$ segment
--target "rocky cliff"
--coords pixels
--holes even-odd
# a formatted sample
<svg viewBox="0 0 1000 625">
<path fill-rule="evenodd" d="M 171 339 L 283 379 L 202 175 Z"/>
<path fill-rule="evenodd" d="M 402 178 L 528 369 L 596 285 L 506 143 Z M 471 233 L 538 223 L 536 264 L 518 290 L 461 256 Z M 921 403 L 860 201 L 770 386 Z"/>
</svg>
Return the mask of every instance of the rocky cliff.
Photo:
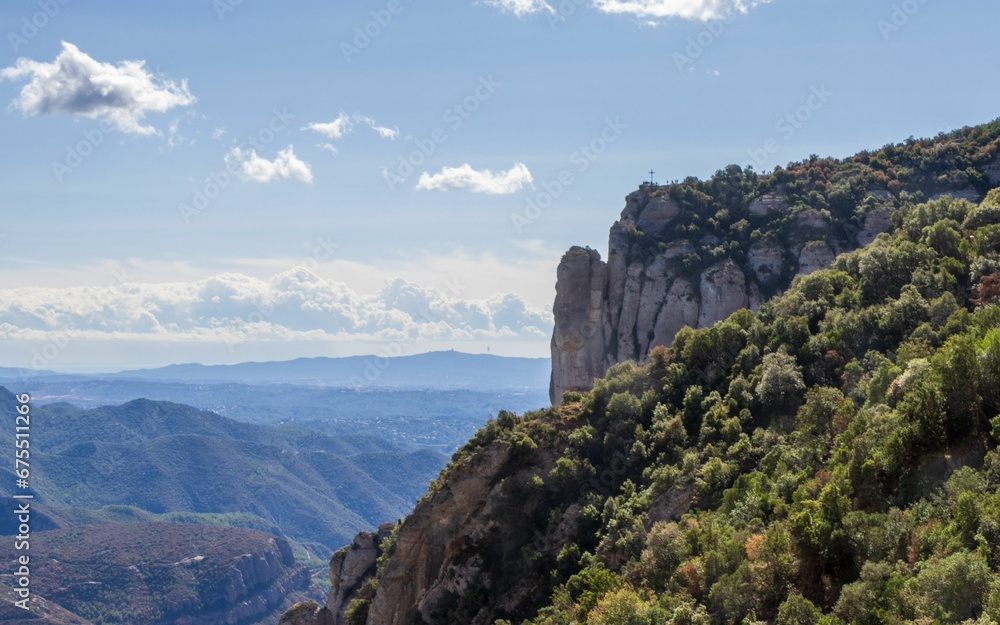
<svg viewBox="0 0 1000 625">
<path fill-rule="evenodd" d="M 852 249 L 890 228 L 889 214 L 895 198 L 872 195 L 874 209 L 859 227 L 849 223 L 835 223 L 828 210 L 798 210 L 792 219 L 788 197 L 781 191 L 764 193 L 725 215 L 737 228 L 717 233 L 717 228 L 691 230 L 698 217 L 672 196 L 680 194 L 675 187 L 644 186 L 628 196 L 620 220 L 611 226 L 607 263 L 593 250 L 574 247 L 566 253 L 558 268 L 554 309 L 555 325 L 551 346 L 552 357 L 551 400 L 557 404 L 565 391 L 588 390 L 594 379 L 602 375 L 611 365 L 628 360 L 645 360 L 656 345 L 669 345 L 681 327 L 707 327 L 742 308 L 758 309 L 765 295 L 787 287 L 793 277 L 829 266 L 836 252 Z M 774 236 L 777 228 L 783 228 L 782 237 Z"/>
<path fill-rule="evenodd" d="M 889 389 L 909 360 L 951 365 L 931 352 L 964 328 L 993 327 L 968 320 L 973 294 L 983 301 L 984 270 L 1000 281 L 1000 202 L 979 209 L 964 201 L 922 204 L 937 194 L 979 198 L 1000 178 L 1000 121 L 922 143 L 891 146 L 843 161 L 813 159 L 764 176 L 729 167 L 709 180 L 643 188 L 629 195 L 620 220 L 612 226 L 606 262 L 595 250 L 572 248 L 559 264 L 553 344 L 553 396 L 595 385 L 592 391 L 521 418 L 503 412 L 475 435 L 388 540 L 362 534 L 330 564 L 333 588 L 326 606 L 301 603 L 285 614 L 281 625 L 471 625 L 579 623 L 656 622 L 774 621 L 776 614 L 803 605 L 847 615 L 842 622 L 862 622 L 837 596 L 860 597 L 872 539 L 863 536 L 908 513 L 886 509 L 911 470 L 929 450 L 954 458 L 963 441 L 982 438 L 983 423 L 970 425 L 968 405 L 955 406 L 956 424 L 936 428 L 932 442 L 914 438 L 904 450 L 897 435 L 917 432 L 907 410 L 918 405 L 937 409 L 928 423 L 939 423 L 948 392 L 936 389 L 930 402 L 909 402 Z M 937 527 L 915 517 L 897 536 L 913 538 L 910 547 L 889 546 L 908 578 L 917 578 L 912 560 L 921 548 L 920 528 Z M 738 309 L 759 307 L 761 314 L 738 314 L 711 329 L 683 332 L 672 350 L 659 349 L 685 326 L 706 326 Z M 792 279 L 828 265 L 836 254 L 874 242 L 872 246 L 836 260 L 837 271 Z M 973 241 L 988 257 L 957 252 L 962 240 Z M 942 378 L 966 384 L 968 375 L 949 370 Z M 939 472 L 929 492 L 940 488 L 946 472 Z M 978 442 L 971 463 L 984 463 Z M 945 257 L 934 245 L 965 259 Z M 981 375 L 985 389 L 995 378 Z"/>
<path fill-rule="evenodd" d="M 886 146 L 875 152 L 865 151 L 844 160 L 812 158 L 763 175 L 731 165 L 706 181 L 691 178 L 666 186 L 645 184 L 627 197 L 620 219 L 611 226 L 606 263 L 596 251 L 574 247 L 565 254 L 557 270 L 550 397 L 557 404 L 565 391 L 587 390 L 614 363 L 647 359 L 654 346 L 671 344 L 677 331 L 686 326 L 706 328 L 744 306 L 756 310 L 765 299 L 787 289 L 794 277 L 830 266 L 837 254 L 867 245 L 892 227 L 892 214 L 902 206 L 945 196 L 978 202 L 988 190 L 1000 183 L 1000 147 L 988 124 L 925 140 Z"/>
<path fill-rule="evenodd" d="M 130 623 L 204 625 L 229 625 L 252 622 L 270 616 L 289 596 L 302 596 L 312 580 L 308 567 L 296 563 L 290 544 L 285 539 L 251 529 L 176 523 L 133 523 L 92 525 L 33 533 L 31 545 L 31 597 L 34 614 L 49 623 L 105 623 L 109 625 Z M 0 606 L 0 622 L 26 617 L 22 609 Z M 13 563 L 19 555 L 13 548 L 14 541 L 0 543 L 0 558 Z M 0 584 L 0 592 L 10 592 Z"/>
<path fill-rule="evenodd" d="M 496 611 L 517 611 L 545 596 L 532 578 L 514 574 L 534 551 L 556 549 L 555 544 L 532 545 L 534 517 L 541 502 L 540 493 L 525 489 L 538 467 L 523 466 L 528 454 L 549 470 L 553 468 L 556 456 L 534 457 L 533 452 L 514 449 L 502 444 L 491 444 L 459 454 L 463 460 L 453 464 L 447 479 L 434 486 L 402 524 L 391 541 L 391 556 L 378 576 L 378 584 L 368 584 L 375 570 L 374 534 L 361 533 L 350 546 L 335 555 L 331 564 L 331 592 L 326 607 L 309 602 L 292 606 L 278 625 L 345 625 L 352 622 L 385 625 L 411 625 L 415 623 L 492 625 Z M 367 620 L 352 620 L 345 615 L 346 602 L 355 600 L 363 604 Z M 476 598 L 491 596 L 489 607 L 476 605 Z M 379 534 L 386 536 L 386 527 Z"/>
</svg>

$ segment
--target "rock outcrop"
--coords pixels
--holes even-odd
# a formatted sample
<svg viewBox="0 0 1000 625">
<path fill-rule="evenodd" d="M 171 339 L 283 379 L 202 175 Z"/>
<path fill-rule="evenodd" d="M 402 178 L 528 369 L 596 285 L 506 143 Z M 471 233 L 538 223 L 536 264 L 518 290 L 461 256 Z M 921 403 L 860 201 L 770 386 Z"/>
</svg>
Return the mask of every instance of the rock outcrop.
<svg viewBox="0 0 1000 625">
<path fill-rule="evenodd" d="M 350 545 L 338 551 L 331 559 L 329 570 L 331 585 L 326 607 L 337 620 L 332 622 L 342 622 L 351 597 L 356 594 L 364 583 L 375 574 L 378 557 L 381 553 L 380 545 L 392 532 L 393 524 L 385 523 L 380 525 L 376 533 L 366 532 L 359 533 Z"/>
<path fill-rule="evenodd" d="M 312 601 L 308 601 L 295 604 L 284 613 L 279 620 L 278 625 L 337 625 L 337 621 L 334 617 L 332 612 L 328 608 L 320 606 Z"/>
<path fill-rule="evenodd" d="M 461 595 L 468 587 L 482 583 L 489 566 L 500 566 L 500 562 L 485 563 L 476 554 L 483 550 L 488 541 L 505 544 L 503 535 L 491 535 L 488 519 L 495 511 L 491 508 L 506 499 L 499 493 L 501 469 L 508 460 L 507 454 L 500 448 L 490 447 L 473 462 L 464 465 L 450 474 L 447 486 L 431 493 L 420 502 L 399 530 L 393 555 L 383 573 L 369 611 L 368 623 L 384 625 L 409 625 L 416 622 L 449 625 L 446 614 L 436 614 L 436 607 L 447 604 L 449 597 Z"/>
<path fill-rule="evenodd" d="M 1000 153 L 998 153 L 993 162 L 988 165 L 985 171 L 990 184 L 995 186 L 1000 185 Z"/>
<path fill-rule="evenodd" d="M 710 232 L 694 238 L 676 225 L 686 220 L 682 204 L 670 196 L 667 188 L 646 185 L 628 196 L 620 218 L 610 229 L 607 262 L 594 250 L 574 247 L 564 255 L 558 267 L 554 308 L 555 326 L 551 343 L 552 369 L 550 397 L 557 404 L 566 391 L 584 391 L 613 364 L 627 360 L 645 360 L 656 346 L 670 344 L 678 330 L 686 326 L 706 328 L 743 307 L 758 308 L 766 296 L 786 287 L 796 274 L 807 273 L 831 265 L 836 251 L 857 247 L 856 241 L 827 241 L 833 229 L 831 214 L 827 210 L 797 209 L 786 229 L 799 241 L 794 248 L 782 246 L 770 231 L 771 225 L 785 219 L 792 209 L 780 187 L 749 201 L 743 211 L 757 231 L 753 243 L 734 233 L 727 238 Z M 888 210 L 870 213 L 863 232 L 853 231 L 859 240 L 867 240 L 890 227 Z M 746 252 L 722 252 L 740 247 Z"/>
<path fill-rule="evenodd" d="M 557 269 L 557 279 L 559 286 L 554 305 L 555 324 L 551 344 L 554 368 L 566 374 L 560 381 L 564 388 L 586 388 L 592 381 L 591 372 L 599 370 L 605 365 L 605 347 L 609 325 L 606 316 L 607 268 L 596 251 L 575 247 L 565 254 Z"/>
<path fill-rule="evenodd" d="M 801 251 L 798 260 L 799 266 L 798 275 L 805 275 L 830 266 L 835 258 L 833 250 L 823 241 L 812 241 L 805 245 Z"/>
<path fill-rule="evenodd" d="M 714 196 L 713 188 L 682 184 L 663 187 L 646 184 L 628 196 L 619 220 L 611 226 L 606 263 L 596 250 L 574 247 L 563 256 L 557 270 L 550 392 L 552 403 L 558 403 L 566 391 L 585 391 L 614 364 L 628 360 L 645 361 L 655 347 L 670 344 L 681 327 L 709 327 L 743 307 L 758 309 L 767 298 L 788 288 L 793 278 L 831 266 L 837 254 L 865 246 L 892 229 L 892 213 L 906 198 L 878 185 L 857 192 L 855 205 L 833 204 L 828 198 L 806 197 L 789 184 L 772 182 L 750 187 L 757 196 Z M 927 195 L 979 201 L 983 194 L 969 186 L 942 190 L 936 181 Z M 981 165 L 988 180 L 1000 183 L 1000 154 Z"/>
<path fill-rule="evenodd" d="M 891 212 L 889 208 L 879 208 L 867 214 L 864 223 L 864 228 L 856 235 L 855 240 L 858 245 L 862 247 L 874 241 L 878 234 L 889 231 L 892 227 L 891 216 Z"/>
</svg>

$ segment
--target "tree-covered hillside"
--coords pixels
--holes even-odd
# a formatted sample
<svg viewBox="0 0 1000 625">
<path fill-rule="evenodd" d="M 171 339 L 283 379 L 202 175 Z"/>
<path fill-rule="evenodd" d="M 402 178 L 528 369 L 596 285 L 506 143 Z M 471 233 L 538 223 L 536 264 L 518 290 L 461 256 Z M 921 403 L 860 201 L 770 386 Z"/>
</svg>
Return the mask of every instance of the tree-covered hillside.
<svg viewBox="0 0 1000 625">
<path fill-rule="evenodd" d="M 1000 118 L 990 123 L 924 139 L 911 139 L 872 151 L 866 150 L 843 160 L 813 156 L 763 174 L 731 164 L 707 180 L 691 177 L 673 184 L 650 188 L 650 196 L 673 199 L 681 210 L 666 229 L 653 233 L 631 225 L 625 229 L 631 243 L 649 260 L 669 250 L 671 242 L 686 240 L 693 242 L 693 249 L 672 261 L 691 277 L 722 259 L 731 258 L 750 277 L 759 272 L 751 257 L 753 248 L 771 245 L 798 252 L 813 246 L 831 247 L 838 252 L 855 248 L 858 235 L 873 225 L 865 221 L 882 213 L 949 194 L 977 201 L 1000 182 Z M 798 269 L 793 256 L 786 255 L 784 266 L 761 284 L 762 295 L 769 296 L 787 285 Z"/>
<path fill-rule="evenodd" d="M 893 214 L 893 232 L 837 259 L 833 268 L 798 277 L 787 292 L 769 301 L 757 314 L 743 309 L 711 328 L 681 330 L 670 349 L 658 348 L 648 364 L 616 364 L 587 394 L 567 393 L 562 405 L 520 417 L 503 412 L 468 443 L 383 548 L 388 555 L 348 613 L 351 623 L 374 623 L 391 613 L 394 622 L 560 625 L 656 625 L 670 623 L 991 623 L 1000 621 L 1000 376 L 1000 188 L 978 205 L 962 199 L 903 201 Z M 474 476 L 487 496 L 464 518 L 448 517 L 461 534 L 437 538 L 428 528 L 438 512 L 457 505 Z M 439 568 L 430 570 L 414 556 L 433 557 Z M 426 586 L 414 591 L 412 578 L 419 571 Z"/>
</svg>

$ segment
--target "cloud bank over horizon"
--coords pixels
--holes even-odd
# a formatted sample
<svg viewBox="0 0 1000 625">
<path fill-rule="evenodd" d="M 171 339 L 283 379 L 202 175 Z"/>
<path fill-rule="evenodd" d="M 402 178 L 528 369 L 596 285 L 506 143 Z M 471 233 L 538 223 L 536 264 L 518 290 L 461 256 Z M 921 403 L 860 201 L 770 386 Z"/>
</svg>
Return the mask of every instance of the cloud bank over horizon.
<svg viewBox="0 0 1000 625">
<path fill-rule="evenodd" d="M 227 343 L 263 341 L 337 341 L 356 340 L 381 341 L 546 340 L 552 331 L 552 312 L 532 307 L 514 293 L 500 293 L 485 299 L 457 299 L 444 292 L 400 279 L 387 281 L 379 293 L 364 297 L 342 283 L 328 281 L 300 266 L 265 281 L 233 272 L 190 283 L 131 283 L 98 287 L 0 289 L 0 336 L 9 341 L 45 341 L 55 333 L 82 339 L 139 339 L 158 342 L 205 341 Z"/>
</svg>

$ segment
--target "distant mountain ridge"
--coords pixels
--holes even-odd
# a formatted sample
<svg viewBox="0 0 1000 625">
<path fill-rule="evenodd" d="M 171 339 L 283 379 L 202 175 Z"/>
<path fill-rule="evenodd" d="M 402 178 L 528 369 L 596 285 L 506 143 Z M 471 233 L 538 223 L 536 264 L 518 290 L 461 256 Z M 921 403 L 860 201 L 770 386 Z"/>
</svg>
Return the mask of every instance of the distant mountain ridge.
<svg viewBox="0 0 1000 625">
<path fill-rule="evenodd" d="M 251 362 L 229 365 L 176 364 L 160 368 L 129 370 L 113 373 L 80 375 L 72 377 L 171 382 L 233 382 L 247 384 L 292 384 L 357 388 L 454 388 L 467 389 L 543 388 L 548 386 L 549 362 L 547 358 L 504 357 L 490 354 L 472 354 L 450 351 L 441 351 L 393 358 L 372 355 L 366 356 L 301 358 L 287 361 Z M 0 378 L 13 378 L 25 376 L 60 377 L 69 375 L 46 371 L 38 372 L 22 369 L 0 368 Z"/>
</svg>

